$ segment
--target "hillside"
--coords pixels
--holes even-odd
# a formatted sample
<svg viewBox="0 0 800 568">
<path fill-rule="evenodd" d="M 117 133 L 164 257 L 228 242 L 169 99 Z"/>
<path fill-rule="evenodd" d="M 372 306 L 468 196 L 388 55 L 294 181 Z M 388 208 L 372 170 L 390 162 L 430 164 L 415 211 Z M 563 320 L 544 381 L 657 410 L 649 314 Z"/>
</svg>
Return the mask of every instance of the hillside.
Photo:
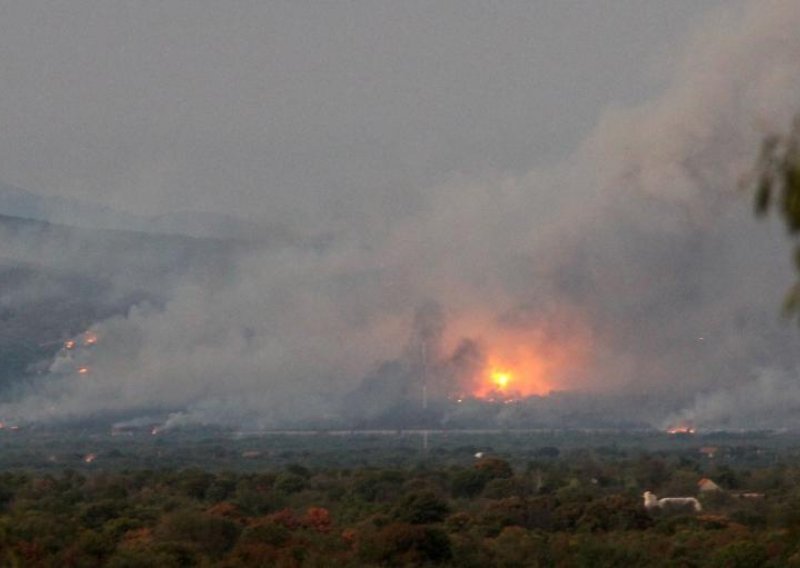
<svg viewBox="0 0 800 568">
<path fill-rule="evenodd" d="M 292 238 L 291 231 L 282 226 L 267 226 L 224 213 L 189 211 L 172 211 L 153 216 L 140 215 L 117 210 L 111 207 L 90 201 L 53 195 L 45 195 L 17 187 L 0 181 L 0 215 L 23 219 L 91 229 L 119 230 L 160 235 L 181 235 L 202 238 L 236 239 L 284 241 Z"/>
<path fill-rule="evenodd" d="M 155 304 L 163 302 L 176 282 L 187 276 L 211 284 L 223 280 L 232 268 L 233 252 L 247 248 L 247 243 L 171 235 L 158 235 L 139 232 L 77 228 L 40 221 L 0 215 L 0 386 L 6 386 L 34 372 L 34 364 L 53 355 L 65 339 L 83 331 L 95 321 L 126 312 L 132 305 L 146 300 Z"/>
</svg>

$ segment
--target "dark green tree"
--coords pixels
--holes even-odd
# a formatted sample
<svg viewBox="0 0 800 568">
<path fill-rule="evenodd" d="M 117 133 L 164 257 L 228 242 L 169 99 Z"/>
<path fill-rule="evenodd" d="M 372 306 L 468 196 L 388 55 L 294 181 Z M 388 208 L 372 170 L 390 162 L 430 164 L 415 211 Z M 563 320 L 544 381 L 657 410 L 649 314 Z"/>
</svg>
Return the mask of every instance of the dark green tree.
<svg viewBox="0 0 800 568">
<path fill-rule="evenodd" d="M 780 216 L 794 242 L 794 261 L 795 267 L 800 275 L 800 115 L 787 133 L 767 137 L 763 142 L 754 173 L 755 195 L 754 199 L 755 211 L 758 216 L 764 216 L 772 212 Z M 800 318 L 800 279 L 790 289 L 785 298 L 784 310 L 787 316 Z"/>
<path fill-rule="evenodd" d="M 232 521 L 189 510 L 184 510 L 164 516 L 155 530 L 155 536 L 158 541 L 166 543 L 175 543 L 188 546 L 197 551 L 218 559 L 234 545 L 239 535 L 240 527 Z"/>
<path fill-rule="evenodd" d="M 401 520 L 413 524 L 422 524 L 443 522 L 450 510 L 448 503 L 429 490 L 422 492 L 409 494 L 404 497 L 399 504 L 396 510 L 396 517 Z"/>
</svg>

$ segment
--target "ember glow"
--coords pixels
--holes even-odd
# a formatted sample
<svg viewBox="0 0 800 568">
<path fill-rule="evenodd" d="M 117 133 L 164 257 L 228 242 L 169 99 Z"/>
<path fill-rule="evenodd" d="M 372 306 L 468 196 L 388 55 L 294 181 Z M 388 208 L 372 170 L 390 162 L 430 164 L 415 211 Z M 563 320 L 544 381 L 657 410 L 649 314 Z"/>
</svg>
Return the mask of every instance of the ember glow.
<svg viewBox="0 0 800 568">
<path fill-rule="evenodd" d="M 525 336 L 519 339 L 520 343 L 515 343 L 516 339 L 512 337 L 503 342 L 487 347 L 489 352 L 486 362 L 475 381 L 471 393 L 476 398 L 507 400 L 546 395 L 553 390 L 571 386 L 569 375 L 573 365 L 583 358 L 580 349 L 566 342 L 562 345 L 545 345 L 534 342 L 526 342 Z"/>
<path fill-rule="evenodd" d="M 490 377 L 491 375 L 491 380 L 499 391 L 505 391 L 509 386 L 512 381 L 511 373 L 500 371 L 492 371 Z"/>
<path fill-rule="evenodd" d="M 551 386 L 547 378 L 544 364 L 531 359 L 514 365 L 496 366 L 492 364 L 487 365 L 480 377 L 477 385 L 472 394 L 477 398 L 488 399 L 500 399 L 505 400 L 522 397 L 547 394 L 551 391 Z"/>
<path fill-rule="evenodd" d="M 696 430 L 693 426 L 685 424 L 680 424 L 667 428 L 666 432 L 671 435 L 678 435 L 682 434 L 687 435 L 695 434 Z"/>
<path fill-rule="evenodd" d="M 461 337 L 473 337 L 480 351 L 481 363 L 467 382 L 458 385 L 457 396 L 465 395 L 486 400 L 509 402 L 532 396 L 544 396 L 555 390 L 564 390 L 581 386 L 576 378 L 581 376 L 588 365 L 591 353 L 591 335 L 579 314 L 563 311 L 532 315 L 524 314 L 499 320 L 495 314 L 478 315 L 455 322 L 445 343 L 453 350 Z"/>
<path fill-rule="evenodd" d="M 69 340 L 64 343 L 64 348 L 67 350 L 71 350 L 75 348 L 76 344 L 77 343 L 73 340 Z"/>
<path fill-rule="evenodd" d="M 80 367 L 77 372 L 78 372 L 79 375 L 86 375 L 90 372 L 89 371 L 88 367 Z"/>
<path fill-rule="evenodd" d="M 87 332 L 84 334 L 84 338 L 83 342 L 84 346 L 90 346 L 95 345 L 98 341 L 98 337 L 96 333 L 91 332 Z"/>
</svg>

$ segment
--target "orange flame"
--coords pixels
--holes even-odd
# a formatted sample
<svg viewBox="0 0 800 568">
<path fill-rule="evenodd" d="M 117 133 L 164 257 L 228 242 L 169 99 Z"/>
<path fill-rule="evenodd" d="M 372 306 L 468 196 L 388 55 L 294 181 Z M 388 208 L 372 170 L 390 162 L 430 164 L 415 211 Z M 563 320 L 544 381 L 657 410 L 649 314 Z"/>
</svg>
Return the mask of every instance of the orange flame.
<svg viewBox="0 0 800 568">
<path fill-rule="evenodd" d="M 552 385 L 548 376 L 546 362 L 537 359 L 533 356 L 514 358 L 513 362 L 500 364 L 490 360 L 481 373 L 472 394 L 479 398 L 498 398 L 505 399 L 548 394 L 552 389 Z"/>
<path fill-rule="evenodd" d="M 692 425 L 684 424 L 680 424 L 667 428 L 666 433 L 673 435 L 678 435 L 682 434 L 687 435 L 696 434 L 696 429 Z"/>
<path fill-rule="evenodd" d="M 90 372 L 89 371 L 88 367 L 80 367 L 78 370 L 78 374 L 82 375 L 86 375 Z"/>
<path fill-rule="evenodd" d="M 592 333 L 579 312 L 565 308 L 553 308 L 540 314 L 518 314 L 514 317 L 498 318 L 495 313 L 502 312 L 502 307 L 497 312 L 473 313 L 460 317 L 447 328 L 447 333 L 442 346 L 445 351 L 455 352 L 467 337 L 476 343 L 482 358 L 470 377 L 461 378 L 461 384 L 451 385 L 450 396 L 454 400 L 472 397 L 500 402 L 511 403 L 525 397 L 549 395 L 552 391 L 580 387 L 579 378 L 584 375 L 592 354 Z"/>
<path fill-rule="evenodd" d="M 95 345 L 98 341 L 98 335 L 92 332 L 86 332 L 84 335 L 84 340 L 83 342 L 85 346 L 90 346 Z"/>
<path fill-rule="evenodd" d="M 583 347 L 569 342 L 557 343 L 539 341 L 524 334 L 511 334 L 493 337 L 491 342 L 486 341 L 489 354 L 472 390 L 472 394 L 478 398 L 497 399 L 506 401 L 523 397 L 547 395 L 554 389 L 567 387 L 568 373 L 584 358 Z"/>
<path fill-rule="evenodd" d="M 496 388 L 500 391 L 505 391 L 509 386 L 512 381 L 512 377 L 510 373 L 502 371 L 492 371 L 490 377 Z"/>
</svg>

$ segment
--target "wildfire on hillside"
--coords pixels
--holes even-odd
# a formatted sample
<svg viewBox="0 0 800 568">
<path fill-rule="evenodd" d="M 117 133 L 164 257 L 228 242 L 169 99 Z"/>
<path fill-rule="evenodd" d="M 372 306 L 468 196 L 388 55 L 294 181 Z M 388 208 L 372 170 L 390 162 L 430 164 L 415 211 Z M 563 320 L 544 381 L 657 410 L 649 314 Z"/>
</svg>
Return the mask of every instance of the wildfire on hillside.
<svg viewBox="0 0 800 568">
<path fill-rule="evenodd" d="M 482 353 L 481 364 L 475 370 L 468 385 L 458 385 L 468 396 L 492 402 L 512 403 L 531 396 L 544 396 L 555 390 L 559 390 L 575 386 L 576 372 L 585 366 L 589 357 L 591 343 L 588 332 L 578 323 L 572 323 L 566 315 L 563 328 L 552 329 L 553 325 L 529 325 L 509 326 L 475 323 L 467 327 L 471 336 L 479 338 Z M 463 326 L 454 326 L 460 331 Z"/>
<path fill-rule="evenodd" d="M 474 344 L 474 351 L 461 361 L 470 361 L 469 373 L 459 375 L 458 384 L 452 385 L 448 394 L 451 399 L 475 398 L 491 402 L 510 404 L 532 396 L 545 396 L 554 391 L 579 387 L 580 377 L 584 376 L 592 354 L 592 334 L 581 313 L 565 309 L 547 311 L 516 309 L 499 316 L 496 310 L 461 316 L 447 327 L 442 347 L 445 352 L 457 352 L 466 337 Z"/>
<path fill-rule="evenodd" d="M 671 426 L 666 429 L 667 433 L 671 435 L 692 435 L 696 433 L 696 429 L 692 425 L 686 424 L 681 424 L 677 425 Z"/>
</svg>

